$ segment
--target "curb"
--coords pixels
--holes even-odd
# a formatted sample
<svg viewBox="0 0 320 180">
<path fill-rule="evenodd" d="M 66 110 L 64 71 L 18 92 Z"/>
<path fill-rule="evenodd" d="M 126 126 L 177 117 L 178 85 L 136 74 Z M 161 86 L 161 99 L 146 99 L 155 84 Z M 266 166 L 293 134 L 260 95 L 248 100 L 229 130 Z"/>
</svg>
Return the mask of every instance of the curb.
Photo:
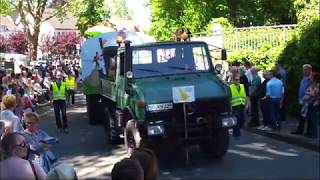
<svg viewBox="0 0 320 180">
<path fill-rule="evenodd" d="M 264 136 L 277 140 L 285 142 L 289 144 L 291 144 L 299 146 L 316 152 L 320 153 L 320 144 L 316 142 L 312 142 L 312 140 L 307 140 L 298 136 L 289 134 L 283 134 L 272 131 L 265 131 L 251 128 L 245 127 L 244 130 L 249 132 Z M 313 140 L 316 141 L 318 140 Z"/>
</svg>

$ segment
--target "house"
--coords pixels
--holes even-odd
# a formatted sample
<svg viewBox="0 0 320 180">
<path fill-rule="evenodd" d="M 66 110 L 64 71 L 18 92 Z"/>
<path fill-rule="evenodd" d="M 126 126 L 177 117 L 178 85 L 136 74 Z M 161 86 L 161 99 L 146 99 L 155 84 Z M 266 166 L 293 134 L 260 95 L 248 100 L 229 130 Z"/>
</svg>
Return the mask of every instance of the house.
<svg viewBox="0 0 320 180">
<path fill-rule="evenodd" d="M 18 30 L 18 28 L 15 24 L 12 18 L 13 17 L 8 16 L 4 16 L 0 15 L 0 35 L 7 36 L 11 34 L 13 32 Z"/>
<path fill-rule="evenodd" d="M 72 32 L 79 33 L 78 28 L 77 30 L 76 23 L 77 19 L 70 14 L 67 14 L 62 20 L 62 21 L 57 17 L 55 16 L 48 20 L 42 23 L 40 29 L 40 34 L 44 34 L 53 36 L 61 33 Z M 45 13 L 44 17 L 48 17 L 52 15 L 54 13 L 54 9 L 47 9 Z"/>
</svg>

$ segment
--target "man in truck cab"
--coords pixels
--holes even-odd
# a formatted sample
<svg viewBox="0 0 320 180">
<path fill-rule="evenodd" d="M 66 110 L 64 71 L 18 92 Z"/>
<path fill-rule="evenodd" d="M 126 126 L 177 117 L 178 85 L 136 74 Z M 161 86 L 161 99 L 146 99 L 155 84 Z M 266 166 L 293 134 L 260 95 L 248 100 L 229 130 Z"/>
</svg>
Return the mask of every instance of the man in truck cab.
<svg viewBox="0 0 320 180">
<path fill-rule="evenodd" d="M 240 84 L 240 73 L 239 75 L 238 73 L 233 75 L 232 82 L 229 87 L 231 92 L 232 98 L 231 100 L 232 110 L 233 115 L 237 118 L 237 123 L 236 125 L 233 129 L 233 135 L 236 139 L 237 138 L 242 135 L 241 134 L 240 129 L 242 128 L 245 121 L 245 116 L 244 111 L 246 103 L 246 94 L 245 89 L 243 84 Z"/>
<path fill-rule="evenodd" d="M 62 132 L 66 133 L 70 132 L 68 130 L 68 125 L 66 111 L 66 83 L 62 81 L 63 77 L 62 78 L 62 74 L 57 74 L 56 77 L 55 81 L 51 83 L 51 88 L 50 86 L 51 94 L 51 101 L 53 104 L 54 111 L 55 115 L 57 128 Z M 61 112 L 63 121 L 61 123 L 61 119 L 60 112 Z"/>
</svg>

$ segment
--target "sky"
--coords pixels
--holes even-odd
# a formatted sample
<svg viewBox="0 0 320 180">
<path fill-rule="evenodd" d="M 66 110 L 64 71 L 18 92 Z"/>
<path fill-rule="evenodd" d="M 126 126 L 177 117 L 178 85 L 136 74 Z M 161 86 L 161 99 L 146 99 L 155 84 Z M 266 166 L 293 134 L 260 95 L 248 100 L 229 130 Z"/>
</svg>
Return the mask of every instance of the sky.
<svg viewBox="0 0 320 180">
<path fill-rule="evenodd" d="M 149 27 L 150 25 L 150 10 L 147 8 L 143 6 L 143 4 L 144 0 L 126 0 L 127 2 L 127 6 L 132 10 L 133 14 L 133 20 L 137 23 L 141 25 L 143 27 Z"/>
</svg>

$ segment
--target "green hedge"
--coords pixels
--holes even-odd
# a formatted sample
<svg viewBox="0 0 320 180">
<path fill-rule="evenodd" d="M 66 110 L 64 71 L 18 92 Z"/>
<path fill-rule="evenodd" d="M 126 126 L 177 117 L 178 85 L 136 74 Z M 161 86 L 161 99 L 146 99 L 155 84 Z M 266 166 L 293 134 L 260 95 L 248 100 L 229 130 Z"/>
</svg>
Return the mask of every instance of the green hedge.
<svg viewBox="0 0 320 180">
<path fill-rule="evenodd" d="M 288 81 L 287 95 L 289 103 L 289 108 L 290 112 L 295 113 L 293 112 L 298 112 L 298 101 L 297 99 L 299 84 L 302 77 L 302 65 L 307 63 L 312 65 L 314 70 L 320 72 L 320 59 L 319 61 L 320 55 L 320 18 L 318 17 L 312 21 L 304 25 L 300 26 L 293 38 L 289 41 L 284 49 L 279 56 L 278 61 L 283 63 L 284 67 L 287 71 Z"/>
</svg>

